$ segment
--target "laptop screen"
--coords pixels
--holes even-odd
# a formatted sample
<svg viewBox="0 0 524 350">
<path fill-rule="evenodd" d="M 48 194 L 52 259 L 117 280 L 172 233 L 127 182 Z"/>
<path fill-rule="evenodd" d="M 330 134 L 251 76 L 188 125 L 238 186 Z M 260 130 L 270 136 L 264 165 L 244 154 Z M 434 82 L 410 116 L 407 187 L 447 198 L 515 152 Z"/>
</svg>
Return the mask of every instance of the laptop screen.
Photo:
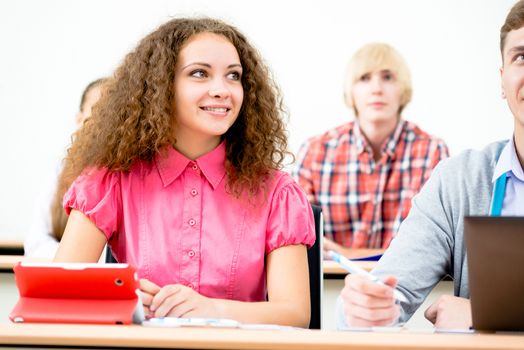
<svg viewBox="0 0 524 350">
<path fill-rule="evenodd" d="M 524 331 L 524 217 L 495 217 L 477 216 L 464 218 L 464 229 L 466 244 L 470 295 L 472 314 L 473 328 L 479 330 L 510 331 Z"/>
</svg>

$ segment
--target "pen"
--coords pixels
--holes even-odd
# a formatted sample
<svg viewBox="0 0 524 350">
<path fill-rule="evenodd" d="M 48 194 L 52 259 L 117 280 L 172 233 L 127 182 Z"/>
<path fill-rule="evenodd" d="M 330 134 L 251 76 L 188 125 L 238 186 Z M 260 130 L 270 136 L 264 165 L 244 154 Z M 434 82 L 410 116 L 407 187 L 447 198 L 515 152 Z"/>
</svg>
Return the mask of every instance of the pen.
<svg viewBox="0 0 524 350">
<path fill-rule="evenodd" d="M 330 249 L 327 253 L 329 257 L 331 257 L 333 261 L 337 262 L 339 265 L 352 274 L 360 275 L 366 277 L 371 281 L 380 284 L 385 285 L 384 282 L 377 277 L 368 272 L 350 260 L 338 253 Z M 404 294 L 397 289 L 393 289 L 393 293 L 396 299 L 401 302 L 408 302 L 408 301 Z"/>
<path fill-rule="evenodd" d="M 152 318 L 142 323 L 144 326 L 169 327 L 191 326 L 210 327 L 224 327 L 235 328 L 240 326 L 239 322 L 235 320 L 229 319 L 201 318 L 188 318 L 166 317 L 159 318 Z"/>
</svg>

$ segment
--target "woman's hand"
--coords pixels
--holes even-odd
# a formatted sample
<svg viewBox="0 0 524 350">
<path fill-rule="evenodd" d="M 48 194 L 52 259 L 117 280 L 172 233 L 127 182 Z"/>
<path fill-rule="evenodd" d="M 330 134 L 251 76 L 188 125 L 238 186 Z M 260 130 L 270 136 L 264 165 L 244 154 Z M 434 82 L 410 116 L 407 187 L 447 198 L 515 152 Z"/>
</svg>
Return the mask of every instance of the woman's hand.
<svg viewBox="0 0 524 350">
<path fill-rule="evenodd" d="M 209 298 L 202 295 L 190 288 L 180 284 L 172 284 L 163 287 L 153 295 L 152 299 L 148 306 L 151 314 L 155 317 L 163 317 L 167 316 L 176 317 L 202 317 L 221 318 L 218 305 L 216 299 Z"/>
<path fill-rule="evenodd" d="M 140 282 L 140 291 L 142 303 L 143 304 L 144 314 L 148 317 L 154 317 L 153 313 L 151 312 L 150 307 L 154 297 L 161 289 L 158 285 L 146 279 L 140 279 L 139 284 Z"/>
</svg>

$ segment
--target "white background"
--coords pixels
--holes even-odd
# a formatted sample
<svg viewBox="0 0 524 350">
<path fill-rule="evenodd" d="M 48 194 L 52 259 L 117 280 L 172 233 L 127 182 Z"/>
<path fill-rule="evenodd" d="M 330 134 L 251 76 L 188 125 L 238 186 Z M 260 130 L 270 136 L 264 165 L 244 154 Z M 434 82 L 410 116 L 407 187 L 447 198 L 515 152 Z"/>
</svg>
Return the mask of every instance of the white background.
<svg viewBox="0 0 524 350">
<path fill-rule="evenodd" d="M 0 178 L 0 239 L 22 239 L 26 235 L 35 198 L 51 177 L 69 142 L 82 90 L 91 80 L 111 74 L 125 54 L 133 48 L 139 39 L 173 16 L 188 15 L 206 15 L 221 18 L 239 27 L 262 53 L 282 90 L 289 115 L 290 150 L 295 153 L 304 139 L 352 119 L 351 112 L 344 106 L 342 89 L 347 62 L 356 49 L 371 41 L 384 41 L 396 47 L 405 58 L 412 71 L 414 90 L 413 100 L 404 113 L 404 117 L 417 123 L 425 130 L 444 139 L 454 155 L 467 148 L 480 148 L 489 142 L 511 136 L 513 121 L 507 105 L 500 97 L 500 75 L 499 30 L 514 0 L 317 0 L 313 1 L 271 0 L 197 0 L 117 0 L 1 0 L 0 5 L 0 147 L 2 154 Z"/>
</svg>

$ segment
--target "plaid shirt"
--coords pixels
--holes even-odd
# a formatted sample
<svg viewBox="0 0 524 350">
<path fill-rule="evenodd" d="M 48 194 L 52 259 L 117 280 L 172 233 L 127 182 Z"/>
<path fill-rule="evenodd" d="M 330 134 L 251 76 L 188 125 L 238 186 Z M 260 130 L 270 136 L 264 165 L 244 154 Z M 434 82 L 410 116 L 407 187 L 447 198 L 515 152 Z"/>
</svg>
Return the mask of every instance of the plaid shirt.
<svg viewBox="0 0 524 350">
<path fill-rule="evenodd" d="M 403 220 L 407 215 L 411 206 L 411 199 L 421 188 L 439 161 L 448 156 L 448 149 L 443 141 L 426 133 L 411 122 L 401 120 L 395 130 L 382 146 L 380 160 L 374 161 L 372 150 L 362 133 L 356 121 L 345 124 L 308 140 L 301 148 L 298 154 L 296 167 L 293 171 L 293 176 L 307 194 L 310 202 L 322 206 L 324 220 L 324 232 L 327 237 L 346 247 L 357 248 L 387 248 Z"/>
</svg>

